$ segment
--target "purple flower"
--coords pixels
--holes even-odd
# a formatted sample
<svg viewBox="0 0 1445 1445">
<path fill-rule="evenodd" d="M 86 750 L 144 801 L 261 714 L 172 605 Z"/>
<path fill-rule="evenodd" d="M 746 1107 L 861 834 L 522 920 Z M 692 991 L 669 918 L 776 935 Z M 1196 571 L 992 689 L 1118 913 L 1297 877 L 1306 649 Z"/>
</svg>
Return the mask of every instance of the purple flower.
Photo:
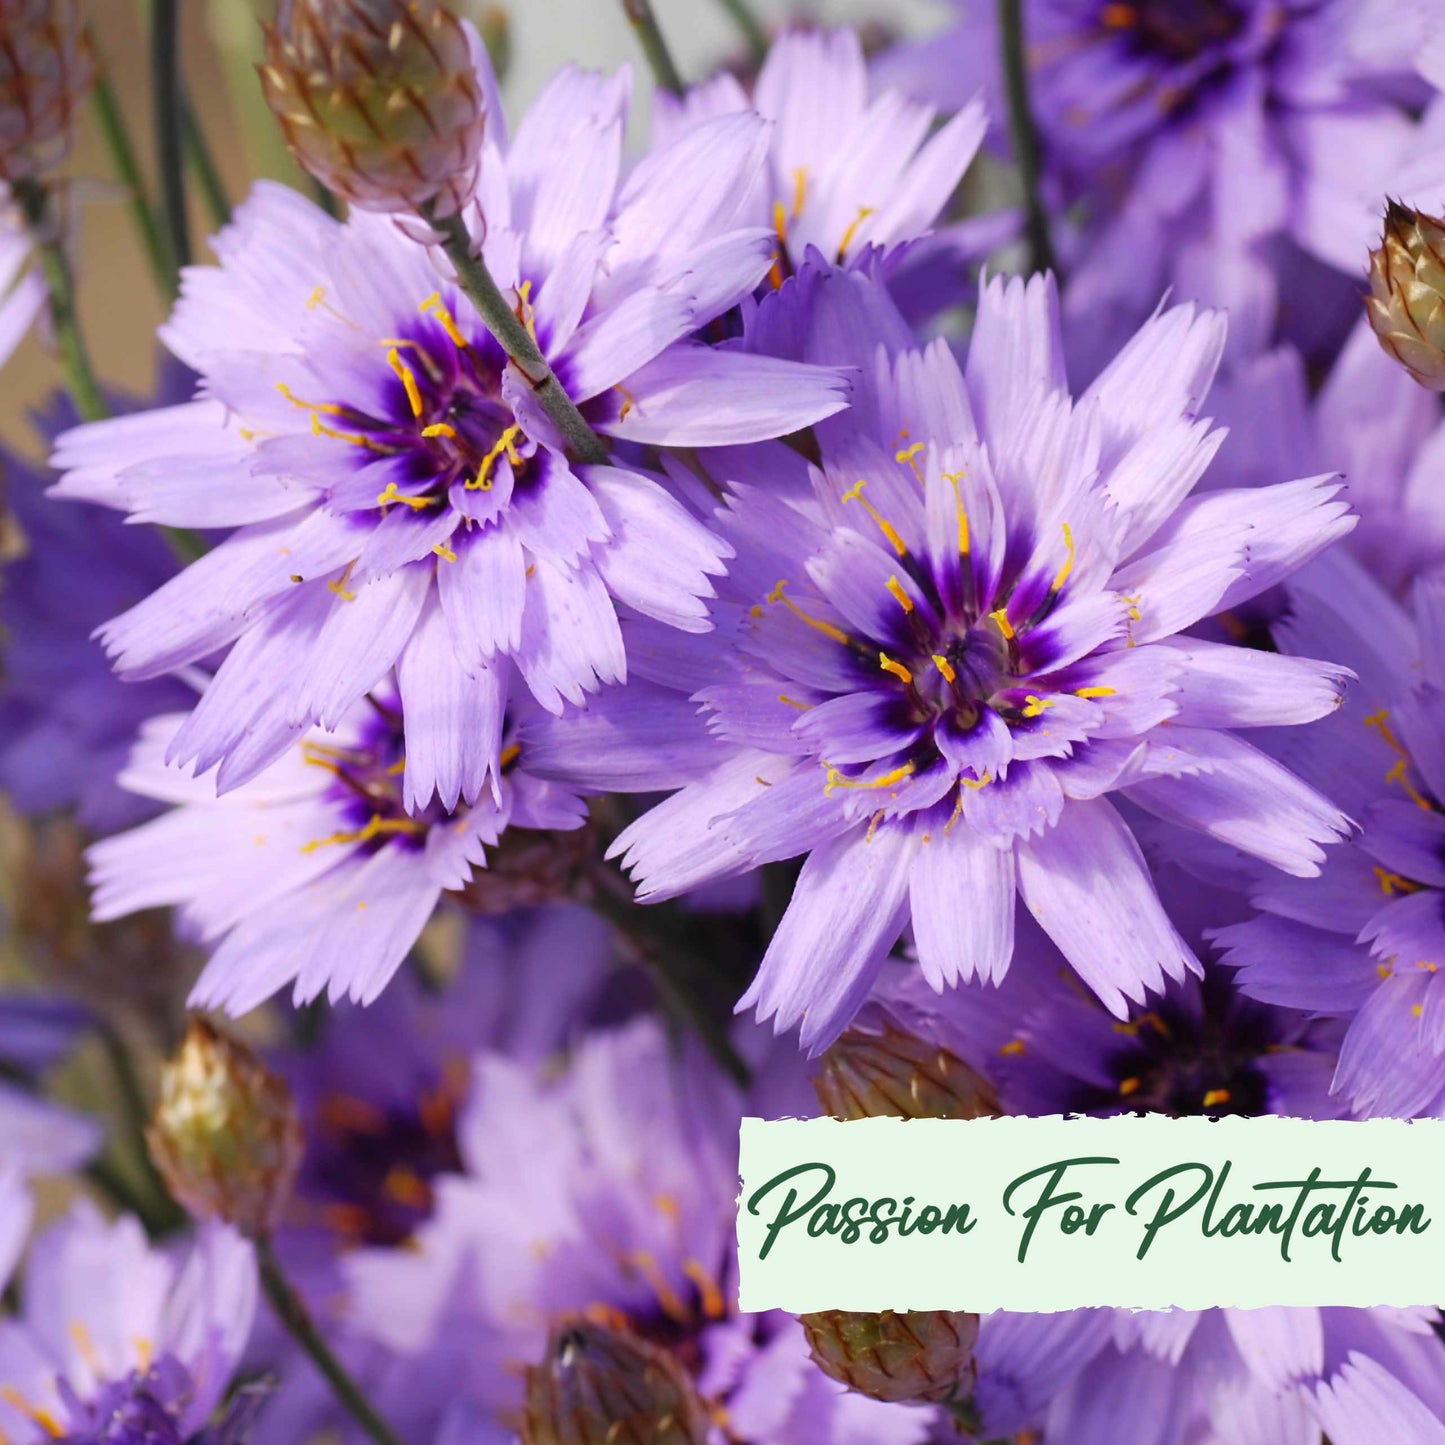
<svg viewBox="0 0 1445 1445">
<path fill-rule="evenodd" d="M 1349 846 L 1333 849 L 1318 880 L 1255 879 L 1249 893 L 1260 915 L 1219 933 L 1244 990 L 1256 998 L 1349 1021 L 1333 1086 L 1361 1113 L 1407 1116 L 1439 1112 L 1445 1102 L 1445 1031 L 1439 1026 L 1445 995 L 1436 977 L 1445 960 L 1445 808 L 1445 742 L 1439 722 L 1445 677 L 1445 591 L 1438 579 L 1416 583 L 1413 620 L 1349 559 L 1336 555 L 1313 564 L 1289 584 L 1290 611 L 1273 628 L 1284 653 L 1322 649 L 1353 667 L 1361 679 L 1339 714 L 1308 733 L 1276 744 L 1290 765 L 1306 778 L 1329 778 L 1332 791 L 1363 830 Z"/>
<path fill-rule="evenodd" d="M 171 680 L 128 686 L 116 681 L 90 633 L 118 610 L 135 604 L 169 580 L 178 569 L 173 552 L 154 529 L 125 526 L 120 519 L 97 507 L 59 508 L 42 495 L 47 479 L 8 453 L 0 453 L 5 501 L 23 533 L 23 554 L 4 568 L 0 599 L 0 625 L 5 629 L 4 676 L 0 686 L 0 782 L 19 812 L 28 816 L 73 807 L 83 825 L 99 833 L 126 825 L 145 815 L 146 806 L 114 784 L 138 725 L 149 716 L 190 705 L 195 692 Z M 68 405 L 54 407 L 40 428 L 47 437 L 73 420 Z"/>
<path fill-rule="evenodd" d="M 200 398 L 186 405 L 78 429 L 59 441 L 60 496 L 100 501 L 142 521 L 236 530 L 187 571 L 101 631 L 122 676 L 158 677 L 230 647 L 210 693 L 215 702 L 175 737 L 172 758 L 219 770 L 222 791 L 244 783 L 314 723 L 330 729 L 396 664 L 407 710 L 445 713 L 461 686 L 502 707 L 516 672 L 543 707 L 558 712 L 627 672 L 617 605 L 685 630 L 699 630 L 726 551 L 654 478 L 633 467 L 572 466 L 526 381 L 512 369 L 437 255 L 377 217 L 359 215 L 343 226 L 297 194 L 262 185 L 215 244 L 221 267 L 192 270 L 162 339 L 202 377 Z M 508 141 L 492 78 L 480 191 L 467 216 L 493 274 L 593 427 L 619 442 L 694 448 L 788 434 L 845 405 L 838 374 L 688 339 L 751 292 L 770 268 L 775 236 L 740 213 L 767 156 L 768 125 L 752 112 L 721 116 L 648 153 L 624 180 L 619 176 L 628 82 L 566 69 L 550 84 Z M 476 803 L 498 753 L 474 757 L 465 717 L 439 728 L 436 759 L 407 758 L 408 788 L 419 807 L 441 786 L 435 769 L 467 760 L 462 797 Z"/>
<path fill-rule="evenodd" d="M 507 710 L 459 671 L 443 676 L 449 708 L 408 706 L 408 669 L 426 648 L 447 646 L 441 610 L 433 598 L 395 686 L 374 689 L 330 731 L 312 730 L 254 780 L 222 794 L 212 773 L 199 776 L 166 763 L 182 718 L 162 716 L 145 725 L 122 783 L 144 796 L 176 805 L 159 818 L 97 844 L 89 852 L 96 918 L 103 921 L 149 907 L 178 906 L 183 930 L 217 946 L 191 995 L 191 1005 L 244 1013 L 290 982 L 298 1004 L 321 995 L 370 1003 L 380 994 L 414 943 L 444 892 L 461 889 L 507 829 L 574 830 L 587 816 L 575 786 L 550 781 L 547 757 L 568 753 L 602 787 L 629 785 L 609 761 L 609 749 L 630 769 L 637 750 L 618 745 L 618 730 L 602 735 L 608 721 L 641 711 L 653 725 L 688 732 L 689 708 L 641 683 L 624 699 L 597 698 L 573 734 L 567 722 L 551 718 L 521 693 Z M 466 801 L 460 773 L 473 760 L 484 778 L 492 756 L 502 764 L 475 802 Z M 665 756 L 653 760 L 643 787 L 674 785 L 687 775 L 667 766 Z M 438 795 L 417 797 L 411 790 L 424 769 L 440 781 Z M 469 753 L 451 768 L 443 750 L 452 735 L 464 740 Z M 214 700 L 208 692 L 196 717 Z"/>
<path fill-rule="evenodd" d="M 771 124 L 766 165 L 751 184 L 744 212 L 751 221 L 774 230 L 779 258 L 769 277 L 775 287 L 802 266 L 810 251 L 838 266 L 855 266 L 881 251 L 885 273 L 905 287 L 916 281 L 925 263 L 951 260 L 955 273 L 1009 236 L 1017 222 L 1010 212 L 933 229 L 977 153 L 987 122 L 980 100 L 970 100 L 934 132 L 935 107 L 872 83 L 858 35 L 851 28 L 832 31 L 786 31 L 773 41 L 750 98 L 737 78 L 726 72 L 691 90 L 680 100 L 660 91 L 656 99 L 662 135 L 680 134 L 715 117 L 754 109 Z M 935 292 L 929 299 L 933 312 L 953 303 L 954 296 Z"/>
<path fill-rule="evenodd" d="M 107 1223 L 91 1205 L 81 1202 L 32 1244 L 25 1271 L 22 1311 L 0 1323 L 0 1428 L 15 1445 L 39 1445 L 57 1438 L 87 1445 L 182 1445 L 204 1425 L 225 1394 L 251 1328 L 258 1293 L 252 1248 L 225 1225 L 207 1225 L 183 1254 L 151 1249 L 138 1223 L 130 1217 Z"/>
<path fill-rule="evenodd" d="M 1378 232 L 1381 197 L 1395 184 L 1412 145 L 1413 128 L 1403 101 L 1417 101 L 1421 86 L 1404 83 L 1416 59 L 1409 26 L 1378 25 L 1358 0 L 1035 0 L 1025 7 L 1032 104 L 1043 140 L 1047 182 L 1056 216 L 1073 207 L 1083 220 L 1077 237 L 1064 234 L 1067 315 L 1080 323 L 1070 343 L 1092 372 L 1166 292 L 1229 310 L 1231 356 L 1254 355 L 1281 331 L 1297 340 L 1338 338 L 1358 312 L 1357 278 Z M 960 0 L 965 18 L 953 31 L 890 62 L 889 81 L 945 101 L 949 72 L 956 74 L 954 106 L 975 92 L 979 66 L 999 54 L 991 6 Z"/>
<path fill-rule="evenodd" d="M 723 454 L 709 465 L 731 492 L 716 524 L 737 550 L 711 636 L 688 640 L 700 659 L 681 679 L 705 706 L 722 761 L 627 830 L 616 844 L 649 899 L 796 854 L 808 855 L 791 903 L 744 1001 L 817 1052 L 845 1027 L 910 918 L 921 968 L 933 988 L 1004 975 L 1012 952 L 1015 892 L 1113 1013 L 1200 966 L 1162 911 L 1132 832 L 1106 795 L 1119 790 L 1142 810 L 1235 845 L 1292 874 L 1312 875 L 1346 822 L 1332 806 L 1232 730 L 1307 721 L 1338 706 L 1342 669 L 1184 638 L 1183 629 L 1269 587 L 1352 526 L 1329 478 L 1190 496 L 1221 439 L 1197 413 L 1223 346 L 1223 319 L 1182 307 L 1153 319 L 1076 403 L 1065 388 L 1054 290 L 1048 279 L 985 286 L 965 376 L 941 342 L 917 352 L 883 292 L 864 274 L 806 272 L 755 316 L 755 339 L 793 336 L 804 356 L 859 365 L 863 376 L 849 414 L 817 427 L 820 466 L 781 446 Z"/>
</svg>

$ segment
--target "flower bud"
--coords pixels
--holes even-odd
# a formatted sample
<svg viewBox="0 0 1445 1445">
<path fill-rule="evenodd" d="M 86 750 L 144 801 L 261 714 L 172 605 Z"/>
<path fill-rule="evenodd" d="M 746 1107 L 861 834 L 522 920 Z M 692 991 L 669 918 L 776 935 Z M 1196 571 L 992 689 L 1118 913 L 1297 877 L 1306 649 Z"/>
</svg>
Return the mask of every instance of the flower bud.
<svg viewBox="0 0 1445 1445">
<path fill-rule="evenodd" d="M 281 0 L 275 24 L 266 28 L 266 64 L 259 69 L 264 93 L 299 163 L 332 191 L 362 209 L 382 212 L 415 211 L 432 204 L 442 218 L 456 213 L 474 191 L 484 123 L 484 105 L 466 29 L 439 0 Z"/>
<path fill-rule="evenodd" d="M 95 77 L 94 60 L 78 0 L 0 0 L 0 177 L 9 182 L 36 178 L 61 164 L 70 148 L 74 116 Z"/>
<path fill-rule="evenodd" d="M 1371 295 L 1366 298 L 1367 315 L 1383 348 L 1424 387 L 1445 392 L 1445 222 L 1391 201 L 1387 205 L 1382 244 L 1370 257 Z"/>
<path fill-rule="evenodd" d="M 303 1132 L 287 1085 L 248 1047 L 222 1033 L 204 1020 L 193 1016 L 180 1049 L 163 1070 L 160 1099 L 147 1139 L 153 1159 L 174 1197 L 196 1218 L 219 1217 L 252 1236 L 271 1231 L 290 1193 L 303 1152 Z"/>
<path fill-rule="evenodd" d="M 989 1083 L 948 1050 L 891 1027 L 879 1035 L 850 1029 L 825 1054 L 813 1084 L 823 1111 L 841 1120 L 880 1117 L 970 1119 L 1002 1113 Z"/>
<path fill-rule="evenodd" d="M 864 1396 L 891 1403 L 929 1403 L 967 1396 L 974 1386 L 977 1371 L 973 1356 L 979 1325 L 978 1315 L 943 1311 L 907 1312 L 855 1312 L 834 1310 L 800 1316 L 812 1358 L 827 1375 Z"/>
<path fill-rule="evenodd" d="M 528 1369 L 521 1437 L 523 1445 L 704 1445 L 708 1438 L 708 1412 L 689 1377 L 671 1354 L 642 1340 L 625 1327 L 575 1319 L 557 1327 L 550 1336 L 544 1361 Z"/>
<path fill-rule="evenodd" d="M 486 868 L 477 870 L 460 894 L 461 902 L 471 913 L 486 916 L 500 915 L 576 896 L 585 874 L 585 865 L 597 848 L 593 828 L 586 826 L 576 830 L 550 831 L 507 828 L 495 846 L 488 850 Z"/>
</svg>

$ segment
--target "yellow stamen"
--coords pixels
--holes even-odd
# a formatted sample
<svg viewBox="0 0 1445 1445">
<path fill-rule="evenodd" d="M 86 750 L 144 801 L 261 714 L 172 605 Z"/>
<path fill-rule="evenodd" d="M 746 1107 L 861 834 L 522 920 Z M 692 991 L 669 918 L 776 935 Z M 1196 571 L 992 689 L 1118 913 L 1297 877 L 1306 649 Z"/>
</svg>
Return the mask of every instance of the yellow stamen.
<svg viewBox="0 0 1445 1445">
<path fill-rule="evenodd" d="M 932 660 L 939 671 L 948 683 L 952 684 L 957 679 L 955 670 L 944 656 L 936 654 L 932 656 Z"/>
<path fill-rule="evenodd" d="M 415 375 L 409 366 L 403 361 L 397 348 L 393 347 L 387 352 L 387 362 L 403 384 L 413 416 L 418 419 L 423 415 L 424 406 Z"/>
<path fill-rule="evenodd" d="M 773 203 L 772 215 L 773 221 L 773 228 L 780 241 L 786 244 L 788 229 L 788 217 L 782 201 L 778 200 Z"/>
<path fill-rule="evenodd" d="M 1029 693 L 1025 699 L 1025 706 L 1022 711 L 1022 716 L 1026 718 L 1033 718 L 1039 716 L 1047 709 L 1054 705 L 1053 700 L 1040 697 Z"/>
<path fill-rule="evenodd" d="M 433 546 L 431 550 L 436 555 L 443 560 L 452 563 L 457 562 L 457 555 L 454 550 L 444 543 L 438 543 Z"/>
<path fill-rule="evenodd" d="M 1204 1108 L 1210 1108 L 1230 1102 L 1231 1094 L 1229 1090 L 1224 1088 L 1218 1088 L 1207 1091 L 1203 1097 L 1202 1104 Z"/>
<path fill-rule="evenodd" d="M 506 429 L 493 447 L 483 459 L 476 478 L 465 483 L 466 490 L 490 490 L 492 486 L 491 473 L 496 463 L 504 453 L 514 467 L 521 465 L 522 459 L 515 446 L 515 440 L 521 430 L 520 425 L 514 424 Z"/>
<path fill-rule="evenodd" d="M 909 762 L 870 781 L 851 779 L 831 765 L 825 763 L 826 773 L 825 794 L 830 796 L 835 788 L 843 788 L 849 790 L 874 790 L 886 788 L 914 774 L 916 768 L 913 762 Z"/>
<path fill-rule="evenodd" d="M 419 313 L 433 317 L 441 325 L 457 349 L 466 349 L 469 344 L 438 291 L 431 294 L 419 307 Z"/>
<path fill-rule="evenodd" d="M 438 503 L 440 499 L 436 497 L 416 497 L 400 493 L 394 480 L 377 496 L 377 505 L 384 507 L 394 503 L 401 503 L 416 512 Z"/>
<path fill-rule="evenodd" d="M 690 1312 L 662 1273 L 654 1257 L 648 1251 L 635 1251 L 627 1257 L 625 1262 L 640 1274 L 653 1291 L 664 1314 L 678 1323 L 688 1323 L 692 1320 Z"/>
<path fill-rule="evenodd" d="M 1438 965 L 1428 960 L 1416 960 L 1416 968 L 1433 975 L 1439 971 Z"/>
<path fill-rule="evenodd" d="M 429 439 L 439 437 L 455 439 L 457 433 L 453 427 L 445 423 L 433 423 L 424 428 L 421 433 L 423 437 Z"/>
<path fill-rule="evenodd" d="M 288 402 L 301 409 L 309 412 L 337 416 L 345 415 L 345 409 L 339 405 L 328 403 L 311 403 L 297 396 L 287 384 L 277 382 L 276 388 Z"/>
<path fill-rule="evenodd" d="M 915 606 L 914 602 L 899 581 L 895 574 L 890 579 L 886 585 L 892 595 L 906 613 L 913 613 Z"/>
<path fill-rule="evenodd" d="M 1141 1085 L 1140 1079 L 1136 1077 L 1125 1078 L 1120 1084 L 1118 1091 L 1121 1097 L 1128 1097 L 1137 1092 Z"/>
<path fill-rule="evenodd" d="M 514 763 L 521 754 L 521 743 L 512 743 L 502 750 L 499 760 L 501 768 L 506 769 Z"/>
<path fill-rule="evenodd" d="M 1389 978 L 1393 975 L 1393 969 L 1387 964 L 1382 963 L 1377 966 L 1377 974 L 1382 981 Z"/>
<path fill-rule="evenodd" d="M 806 168 L 798 168 L 793 173 L 794 187 L 793 205 L 791 215 L 794 221 L 801 216 L 806 203 L 808 184 L 808 173 Z"/>
<path fill-rule="evenodd" d="M 895 461 L 900 464 L 909 466 L 921 484 L 924 480 L 917 458 L 925 451 L 927 445 L 923 442 L 917 442 L 905 448 L 898 450 L 895 454 Z"/>
<path fill-rule="evenodd" d="M 59 1439 L 64 1437 L 65 1431 L 51 1412 L 43 1408 L 32 1405 L 13 1386 L 0 1386 L 0 1399 L 39 1425 L 52 1438 Z"/>
<path fill-rule="evenodd" d="M 519 302 L 517 312 L 518 318 L 523 324 L 534 342 L 537 342 L 534 306 L 531 301 L 532 281 L 528 279 L 518 284 L 517 291 Z"/>
<path fill-rule="evenodd" d="M 1073 570 L 1076 559 L 1076 550 L 1071 528 L 1068 523 L 1063 523 L 1062 528 L 1067 554 L 1066 560 L 1052 581 L 1050 591 L 1057 594 L 1062 588 Z"/>
<path fill-rule="evenodd" d="M 133 1346 L 136 1352 L 137 1363 L 142 1374 L 149 1372 L 154 1359 L 155 1347 L 152 1341 L 144 1336 L 136 1336 L 133 1340 Z"/>
<path fill-rule="evenodd" d="M 1373 871 L 1378 879 L 1383 893 L 1388 897 L 1420 891 L 1420 885 L 1409 880 L 1396 872 L 1389 871 L 1375 864 Z"/>
<path fill-rule="evenodd" d="M 1103 686 L 1089 687 L 1076 690 L 1074 695 L 1082 699 L 1089 700 L 1116 695 L 1116 690 L 1111 687 Z"/>
<path fill-rule="evenodd" d="M 726 1313 L 726 1304 L 721 1291 L 716 1282 L 700 1262 L 694 1259 L 687 1259 L 683 1265 L 683 1272 L 692 1281 L 699 1291 L 703 1312 L 710 1319 L 721 1319 Z"/>
<path fill-rule="evenodd" d="M 779 581 L 775 589 L 767 595 L 766 601 L 774 605 L 781 603 L 803 622 L 836 642 L 847 645 L 850 640 L 847 634 L 832 624 L 810 616 L 800 608 L 786 595 L 784 589 L 790 584 L 784 579 Z"/>
<path fill-rule="evenodd" d="M 1430 803 L 1412 783 L 1407 775 L 1408 760 L 1402 756 L 1386 773 L 1385 782 L 1398 782 L 1414 803 L 1428 813 L 1433 811 Z"/>
<path fill-rule="evenodd" d="M 1014 640 L 1016 633 L 1007 615 L 1007 606 L 998 609 L 988 614 L 990 619 L 995 622 L 1003 636 L 1007 640 Z"/>
<path fill-rule="evenodd" d="M 1027 1049 L 1022 1039 L 1014 1039 L 1000 1047 L 1000 1053 L 1005 1056 L 1016 1056 L 1023 1055 Z"/>
<path fill-rule="evenodd" d="M 625 420 L 630 413 L 636 406 L 635 396 L 626 388 L 620 384 L 616 384 L 613 389 L 619 392 L 625 398 L 619 413 L 619 422 Z"/>
<path fill-rule="evenodd" d="M 842 502 L 859 501 L 888 541 L 893 547 L 899 557 L 907 556 L 907 547 L 896 530 L 873 506 L 863 495 L 863 491 L 867 484 L 866 479 L 861 479 L 843 495 Z"/>
<path fill-rule="evenodd" d="M 1417 1019 L 1421 1018 L 1423 1014 L 1423 1005 L 1416 1003 L 1418 1004 L 1413 1005 L 1411 1011 L 1413 1017 Z"/>
<path fill-rule="evenodd" d="M 959 551 L 961 556 L 968 556 L 971 546 L 969 522 L 961 494 L 960 482 L 963 478 L 964 473 L 944 473 L 944 479 L 950 483 L 955 493 L 958 517 Z"/>
<path fill-rule="evenodd" d="M 991 772 L 986 769 L 982 777 L 977 779 L 959 778 L 960 785 L 972 791 L 978 791 L 992 783 L 993 779 Z"/>
<path fill-rule="evenodd" d="M 855 238 L 858 230 L 861 226 L 874 212 L 874 207 L 860 207 L 858 214 L 845 232 L 839 246 L 838 258 L 840 262 L 844 259 L 850 246 Z"/>
<path fill-rule="evenodd" d="M 93 1340 L 85 1323 L 80 1320 L 73 1320 L 68 1327 L 68 1332 L 83 1360 L 92 1371 L 98 1375 L 104 1375 L 104 1368 Z"/>
<path fill-rule="evenodd" d="M 892 658 L 885 652 L 879 652 L 879 664 L 882 670 L 893 675 L 906 684 L 912 684 L 913 676 L 910 670 L 901 663 Z"/>
<path fill-rule="evenodd" d="M 327 582 L 327 589 L 344 601 L 355 601 L 356 593 L 347 586 L 355 566 L 355 561 L 348 564 L 341 577 Z"/>
<path fill-rule="evenodd" d="M 788 706 L 801 711 L 806 711 L 811 709 L 811 705 L 782 694 L 778 694 L 778 701 Z"/>
<path fill-rule="evenodd" d="M 416 835 L 425 832 L 425 825 L 413 819 L 404 817 L 387 819 L 375 813 L 362 829 L 334 833 L 326 837 L 310 841 L 301 847 L 302 854 L 309 854 L 327 846 L 354 843 L 365 843 L 383 835 L 406 834 Z"/>
</svg>

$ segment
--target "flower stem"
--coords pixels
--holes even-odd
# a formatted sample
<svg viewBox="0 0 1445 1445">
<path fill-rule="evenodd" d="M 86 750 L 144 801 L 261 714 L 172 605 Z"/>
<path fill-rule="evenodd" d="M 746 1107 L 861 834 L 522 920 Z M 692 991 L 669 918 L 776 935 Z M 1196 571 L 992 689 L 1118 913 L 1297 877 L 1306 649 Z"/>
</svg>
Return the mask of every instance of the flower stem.
<svg viewBox="0 0 1445 1445">
<path fill-rule="evenodd" d="M 98 119 L 118 177 L 128 192 L 132 214 L 158 286 L 167 297 L 175 297 L 178 289 L 177 273 L 148 197 L 132 140 L 107 72 L 102 65 L 94 87 L 94 100 Z"/>
<path fill-rule="evenodd" d="M 188 96 L 183 100 L 184 137 L 190 163 L 195 173 L 213 223 L 219 229 L 230 221 L 231 207 L 220 172 L 208 143 L 193 103 Z"/>
<path fill-rule="evenodd" d="M 441 237 L 443 246 L 455 269 L 460 285 L 514 365 L 531 386 L 540 405 L 561 434 L 571 457 L 588 464 L 607 461 L 608 447 L 583 418 L 551 368 L 535 340 L 501 292 L 475 248 L 463 220 L 457 215 L 439 219 L 430 207 L 421 214 Z"/>
<path fill-rule="evenodd" d="M 721 7 L 734 21 L 746 42 L 752 61 L 760 64 L 766 57 L 769 45 L 767 33 L 759 20 L 750 7 L 747 0 L 719 0 Z"/>
<path fill-rule="evenodd" d="M 179 46 L 179 0 L 153 0 L 151 17 L 152 77 L 157 162 L 162 184 L 163 209 L 173 261 L 178 268 L 188 265 L 191 258 L 184 175 L 184 105 L 181 88 Z"/>
<path fill-rule="evenodd" d="M 38 255 L 48 292 L 50 318 L 61 367 L 79 414 L 87 421 L 101 420 L 111 414 L 92 367 L 79 325 L 72 268 L 64 248 L 59 221 L 54 215 L 51 196 L 39 182 L 29 179 L 16 182 L 13 188 Z"/>
<path fill-rule="evenodd" d="M 998 18 L 1008 100 L 1011 137 L 1024 193 L 1031 270 L 1047 271 L 1056 269 L 1048 216 L 1040 190 L 1041 170 L 1040 142 L 1030 103 L 1021 0 L 998 0 Z"/>
<path fill-rule="evenodd" d="M 270 1237 L 262 1234 L 255 1239 L 261 1282 L 278 1318 L 297 1343 L 310 1357 L 332 1388 L 337 1398 L 356 1422 L 377 1445 L 402 1445 L 400 1437 L 372 1405 L 360 1385 L 335 1355 L 314 1323 L 304 1302 L 287 1279 Z"/>
<path fill-rule="evenodd" d="M 186 1217 L 173 1200 L 165 1183 L 154 1165 L 146 1139 L 149 1112 L 131 1051 L 115 1024 L 100 1019 L 95 1027 L 116 1086 L 117 1102 L 124 1126 L 132 1141 L 146 1193 L 156 1204 L 146 1217 L 152 1234 L 165 1233 L 180 1228 Z"/>
<path fill-rule="evenodd" d="M 679 97 L 685 93 L 686 87 L 655 17 L 650 0 L 622 0 L 624 11 L 635 32 L 659 87 Z"/>
</svg>

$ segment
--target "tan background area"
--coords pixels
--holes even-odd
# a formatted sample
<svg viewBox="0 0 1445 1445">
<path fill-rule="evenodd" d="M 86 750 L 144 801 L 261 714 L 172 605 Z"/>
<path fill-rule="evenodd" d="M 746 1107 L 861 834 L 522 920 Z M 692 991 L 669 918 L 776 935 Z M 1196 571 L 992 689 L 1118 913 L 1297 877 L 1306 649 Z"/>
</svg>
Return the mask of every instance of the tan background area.
<svg viewBox="0 0 1445 1445">
<path fill-rule="evenodd" d="M 156 353 L 153 332 L 165 313 L 162 298 L 152 279 L 91 110 L 87 106 L 68 169 L 83 222 L 79 256 L 81 315 L 98 370 L 105 382 L 143 396 L 152 386 Z M 259 94 L 253 67 L 259 52 L 258 15 L 271 13 L 275 0 L 187 0 L 183 19 L 187 84 L 234 204 L 258 175 L 298 180 Z M 570 60 L 606 69 L 627 61 L 644 68 L 618 0 L 535 0 L 498 7 L 483 0 L 456 0 L 458 10 L 479 19 L 488 10 L 507 10 L 511 37 L 507 97 L 513 112 L 533 96 L 557 66 Z M 140 0 L 88 0 L 95 32 L 146 172 L 154 193 L 151 99 L 144 5 Z M 685 74 L 697 76 L 737 49 L 737 31 L 716 0 L 654 0 L 654 8 Z M 0 439 L 24 451 L 34 450 L 24 417 L 57 383 L 55 368 L 39 339 L 31 338 L 0 374 Z M 822 0 L 807 7 L 813 16 L 833 21 L 872 19 L 908 33 L 939 22 L 949 8 L 939 0 Z M 209 220 L 193 188 L 191 230 L 197 260 L 204 259 Z M 753 0 L 754 12 L 771 23 L 800 8 L 785 0 Z"/>
</svg>

